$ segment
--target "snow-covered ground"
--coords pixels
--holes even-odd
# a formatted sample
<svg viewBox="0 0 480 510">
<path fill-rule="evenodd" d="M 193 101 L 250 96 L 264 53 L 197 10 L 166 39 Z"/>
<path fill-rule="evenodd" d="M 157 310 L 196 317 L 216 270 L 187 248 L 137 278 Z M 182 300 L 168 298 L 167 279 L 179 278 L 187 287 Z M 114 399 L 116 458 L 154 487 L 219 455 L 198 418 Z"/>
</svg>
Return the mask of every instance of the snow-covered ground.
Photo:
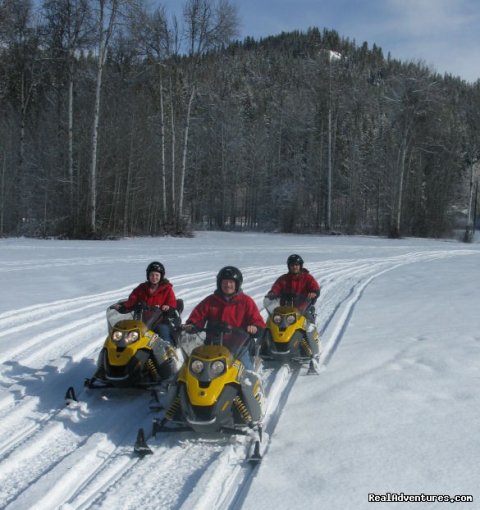
<svg viewBox="0 0 480 510">
<path fill-rule="evenodd" d="M 411 239 L 396 241 L 364 237 L 331 237 L 201 232 L 192 239 L 148 238 L 95 242 L 0 239 L 1 298 L 0 303 L 0 508 L 17 509 L 225 509 L 411 509 L 423 506 L 412 502 L 374 502 L 369 499 L 418 497 L 472 495 L 473 502 L 456 502 L 451 507 L 474 509 L 480 506 L 480 414 L 480 244 Z M 185 433 L 150 440 L 154 455 L 140 459 L 132 454 L 137 428 L 151 426 L 150 395 L 142 391 L 95 392 L 83 390 L 83 379 L 93 374 L 96 357 L 106 334 L 105 309 L 144 279 L 147 262 L 158 259 L 164 263 L 178 297 L 185 299 L 185 319 L 194 305 L 215 287 L 215 275 L 223 265 L 237 265 L 244 273 L 244 289 L 262 308 L 262 299 L 276 277 L 286 270 L 285 261 L 290 253 L 300 253 L 323 289 L 316 308 L 324 346 L 320 376 L 271 373 L 267 453 L 257 468 L 245 462 L 242 440 L 234 439 L 216 443 Z M 80 402 L 65 408 L 63 395 L 70 384 L 76 388 Z M 446 508 L 446 502 L 427 502 L 422 508 Z"/>
</svg>

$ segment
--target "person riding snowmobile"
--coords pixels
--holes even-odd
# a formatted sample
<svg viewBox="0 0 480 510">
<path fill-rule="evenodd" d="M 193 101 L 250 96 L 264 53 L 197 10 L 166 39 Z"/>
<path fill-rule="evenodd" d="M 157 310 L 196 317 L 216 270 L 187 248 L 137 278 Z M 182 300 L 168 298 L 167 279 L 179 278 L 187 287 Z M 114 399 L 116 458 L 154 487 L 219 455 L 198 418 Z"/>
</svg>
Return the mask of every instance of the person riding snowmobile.
<svg viewBox="0 0 480 510">
<path fill-rule="evenodd" d="M 255 302 L 251 297 L 243 293 L 241 286 L 243 282 L 243 276 L 240 270 L 233 266 L 225 266 L 219 272 L 216 279 L 217 287 L 213 294 L 209 295 L 194 308 L 186 322 L 184 329 L 188 332 L 203 328 L 207 323 L 207 343 L 209 339 L 209 326 L 213 328 L 219 324 L 227 324 L 232 327 L 242 329 L 251 335 L 260 338 L 266 326 Z M 251 369 L 253 365 L 249 352 L 255 349 L 250 349 L 242 360 L 247 368 Z"/>
<path fill-rule="evenodd" d="M 305 315 L 309 322 L 315 322 L 315 310 L 314 305 L 320 293 L 320 285 L 307 269 L 303 267 L 304 261 L 300 255 L 293 254 L 288 257 L 287 261 L 288 273 L 284 274 L 277 279 L 268 293 L 266 297 L 270 300 L 280 298 L 286 294 L 293 294 L 304 295 L 311 300 L 311 305 Z"/>
<path fill-rule="evenodd" d="M 97 365 L 93 377 L 86 379 L 85 384 L 90 389 L 112 387 L 121 388 L 130 387 L 138 387 L 145 388 L 154 387 L 174 377 L 178 372 L 184 360 L 183 351 L 162 338 L 153 330 L 155 325 L 162 321 L 164 312 L 158 307 L 149 306 L 144 303 L 138 303 L 132 311 L 122 316 L 115 306 L 110 306 L 107 311 L 108 334 L 100 351 L 97 360 Z M 181 324 L 180 311 L 174 310 L 179 322 Z M 168 318 L 173 323 L 177 318 Z"/>
<path fill-rule="evenodd" d="M 298 254 L 291 254 L 287 260 L 288 272 L 277 279 L 264 300 L 264 305 L 269 315 L 267 325 L 261 348 L 261 354 L 264 359 L 272 359 L 277 362 L 302 363 L 309 362 L 308 373 L 318 373 L 318 362 L 321 349 L 319 332 L 316 324 L 315 303 L 320 293 L 320 285 L 310 273 L 303 266 L 303 260 Z"/>
<path fill-rule="evenodd" d="M 265 397 L 261 375 L 253 367 L 252 356 L 256 347 L 251 335 L 263 334 L 265 323 L 253 299 L 242 292 L 243 275 L 237 267 L 227 266 L 221 269 L 217 275 L 217 287 L 215 291 L 200 302 L 192 311 L 184 327 L 184 332 L 206 334 L 202 343 L 193 348 L 178 375 L 175 383 L 170 385 L 167 393 L 164 418 L 154 422 L 154 431 L 191 429 L 200 433 L 224 432 L 235 433 L 247 430 L 254 431 L 258 434 L 257 445 L 261 439 L 261 422 L 266 409 Z M 137 440 L 136 450 L 141 452 L 145 447 L 142 441 Z"/>
<path fill-rule="evenodd" d="M 121 313 L 128 313 L 134 310 L 137 305 L 142 304 L 152 307 L 158 307 L 164 312 L 162 321 L 153 325 L 153 329 L 159 336 L 173 344 L 171 328 L 166 318 L 171 315 L 173 319 L 178 319 L 176 316 L 177 300 L 171 283 L 165 277 L 165 268 L 163 264 L 157 261 L 153 261 L 146 267 L 146 281 L 137 286 L 131 293 L 126 301 L 110 306 Z"/>
</svg>

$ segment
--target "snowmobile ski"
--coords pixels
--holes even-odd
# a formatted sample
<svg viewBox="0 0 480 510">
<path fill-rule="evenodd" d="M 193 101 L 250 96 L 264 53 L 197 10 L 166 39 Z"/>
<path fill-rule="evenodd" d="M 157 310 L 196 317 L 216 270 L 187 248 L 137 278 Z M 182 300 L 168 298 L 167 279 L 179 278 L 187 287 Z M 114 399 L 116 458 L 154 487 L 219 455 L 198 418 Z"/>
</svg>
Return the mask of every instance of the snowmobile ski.
<svg viewBox="0 0 480 510">
<path fill-rule="evenodd" d="M 313 358 L 310 360 L 309 367 L 306 374 L 309 375 L 320 375 L 319 366 L 319 360 L 314 358 Z"/>
<path fill-rule="evenodd" d="M 160 396 L 162 393 L 162 391 L 154 388 L 152 388 L 150 393 L 151 395 L 151 400 L 149 404 L 149 408 L 151 412 L 158 412 L 163 411 L 164 407 L 160 402 Z"/>
<path fill-rule="evenodd" d="M 249 463 L 259 463 L 262 459 L 263 457 L 260 450 L 260 442 L 259 440 L 255 440 L 253 448 L 253 451 L 248 458 Z"/>
<path fill-rule="evenodd" d="M 141 457 L 143 457 L 146 455 L 153 454 L 153 452 L 147 444 L 145 438 L 143 427 L 138 430 L 136 441 L 134 447 L 134 449 L 135 453 Z"/>
<path fill-rule="evenodd" d="M 263 430 L 260 424 L 256 430 L 257 436 L 252 438 L 251 446 L 249 450 L 249 454 L 247 460 L 251 463 L 258 463 L 262 460 L 263 456 L 263 452 L 261 451 L 263 435 Z"/>
<path fill-rule="evenodd" d="M 75 391 L 72 385 L 67 390 L 65 396 L 65 405 L 67 406 L 73 403 L 74 402 L 78 402 Z"/>
</svg>

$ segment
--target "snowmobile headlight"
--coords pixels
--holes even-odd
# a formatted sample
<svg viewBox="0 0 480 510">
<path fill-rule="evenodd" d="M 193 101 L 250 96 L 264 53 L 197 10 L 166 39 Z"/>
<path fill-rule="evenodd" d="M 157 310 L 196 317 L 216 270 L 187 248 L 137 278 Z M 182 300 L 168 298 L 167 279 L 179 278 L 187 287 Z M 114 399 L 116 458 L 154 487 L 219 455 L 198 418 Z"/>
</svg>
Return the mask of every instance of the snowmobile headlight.
<svg viewBox="0 0 480 510">
<path fill-rule="evenodd" d="M 279 314 L 273 316 L 273 322 L 278 325 L 279 323 L 280 325 L 281 319 L 281 315 L 277 315 Z"/>
<path fill-rule="evenodd" d="M 190 366 L 191 370 L 194 374 L 199 374 L 203 371 L 204 367 L 204 365 L 203 361 L 196 359 L 192 361 Z"/>
<path fill-rule="evenodd" d="M 288 325 L 290 325 L 294 324 L 296 320 L 296 316 L 293 314 L 288 316 L 287 315 L 286 321 Z"/>
<path fill-rule="evenodd" d="M 118 330 L 114 330 L 112 334 L 112 339 L 114 342 L 118 342 L 122 340 L 123 336 L 123 332 Z"/>
<path fill-rule="evenodd" d="M 214 376 L 218 376 L 224 372 L 225 368 L 225 364 L 224 362 L 220 360 L 215 360 L 211 365 L 211 372 Z"/>
<path fill-rule="evenodd" d="M 129 332 L 126 338 L 126 343 L 128 344 L 136 342 L 139 338 L 139 332 L 136 330 Z"/>
</svg>

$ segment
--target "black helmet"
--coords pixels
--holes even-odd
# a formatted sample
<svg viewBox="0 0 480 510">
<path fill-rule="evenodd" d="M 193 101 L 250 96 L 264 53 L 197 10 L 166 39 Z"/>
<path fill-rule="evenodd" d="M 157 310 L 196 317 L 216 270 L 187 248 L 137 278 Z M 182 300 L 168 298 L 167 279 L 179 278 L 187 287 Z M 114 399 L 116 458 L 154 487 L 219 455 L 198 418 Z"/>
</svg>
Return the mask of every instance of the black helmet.
<svg viewBox="0 0 480 510">
<path fill-rule="evenodd" d="M 240 289 L 243 282 L 243 276 L 240 270 L 233 266 L 226 266 L 221 269 L 217 275 L 217 290 L 221 291 L 221 281 L 226 279 L 230 279 L 235 281 L 236 286 L 236 290 L 238 293 Z"/>
<path fill-rule="evenodd" d="M 157 261 L 152 261 L 147 267 L 146 271 L 146 275 L 147 281 L 149 278 L 149 274 L 152 272 L 157 272 L 161 273 L 162 277 L 163 278 L 165 274 L 165 269 L 163 264 Z"/>
<path fill-rule="evenodd" d="M 289 267 L 294 264 L 298 264 L 303 268 L 304 261 L 303 261 L 302 257 L 296 254 L 293 254 L 289 256 L 287 260 L 287 266 Z"/>
</svg>

